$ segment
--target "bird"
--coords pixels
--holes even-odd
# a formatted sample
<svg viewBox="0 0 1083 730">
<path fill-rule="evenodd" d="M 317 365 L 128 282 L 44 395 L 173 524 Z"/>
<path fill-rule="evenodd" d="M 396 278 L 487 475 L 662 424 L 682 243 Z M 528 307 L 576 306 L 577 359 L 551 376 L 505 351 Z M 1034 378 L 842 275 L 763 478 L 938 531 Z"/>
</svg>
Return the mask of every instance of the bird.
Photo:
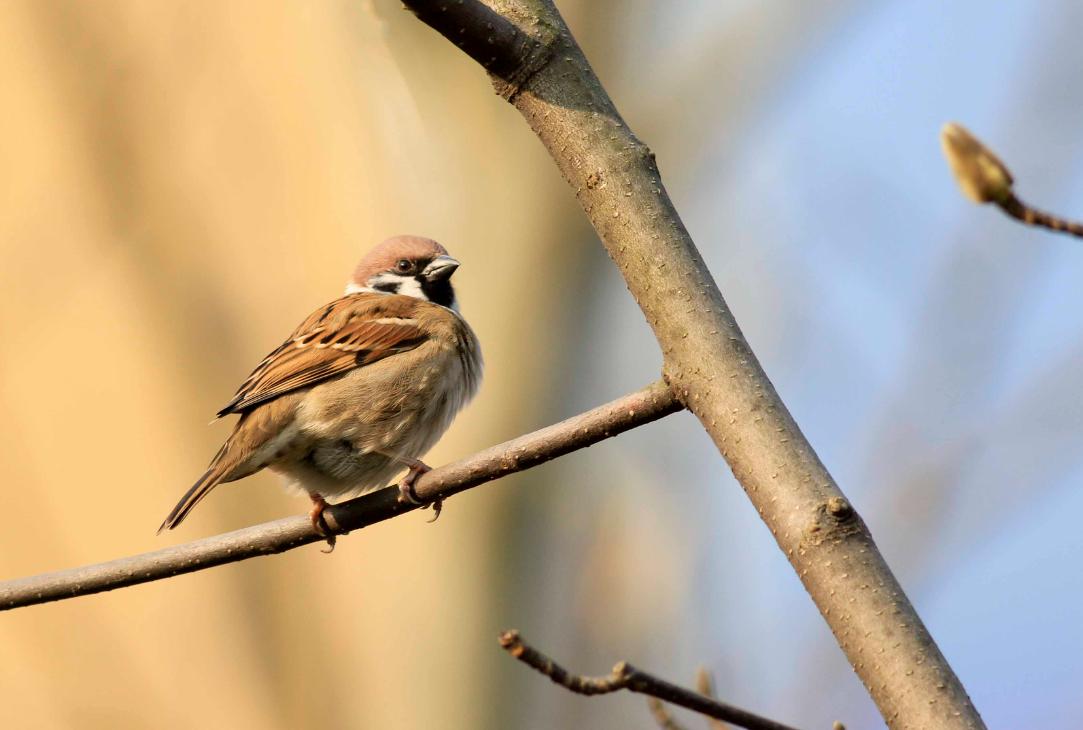
<svg viewBox="0 0 1083 730">
<path fill-rule="evenodd" d="M 267 468 L 284 476 L 288 485 L 308 494 L 313 504 L 310 515 L 314 528 L 334 549 L 334 535 L 329 532 L 323 513 L 328 504 L 388 485 L 393 476 L 407 470 L 399 485 L 401 499 L 420 505 L 413 485 L 418 476 L 431 469 L 421 460 L 479 389 L 483 365 L 478 339 L 461 314 L 450 279 L 460 265 L 439 242 L 419 236 L 398 235 L 383 241 L 362 258 L 352 273 L 343 296 L 315 310 L 255 368 L 216 418 L 237 414 L 240 418 L 208 467 L 167 516 L 157 532 L 177 527 L 212 489 Z M 434 502 L 434 520 L 441 504 Z"/>
</svg>

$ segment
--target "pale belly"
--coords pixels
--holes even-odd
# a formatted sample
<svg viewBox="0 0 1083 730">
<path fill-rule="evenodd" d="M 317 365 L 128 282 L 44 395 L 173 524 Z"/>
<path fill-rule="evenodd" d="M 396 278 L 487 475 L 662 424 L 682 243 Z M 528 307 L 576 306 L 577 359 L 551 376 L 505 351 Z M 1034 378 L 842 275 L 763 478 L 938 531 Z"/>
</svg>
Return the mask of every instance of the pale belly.
<svg viewBox="0 0 1083 730">
<path fill-rule="evenodd" d="M 426 368 L 417 367 L 404 373 L 400 363 L 392 363 L 390 358 L 315 388 L 298 412 L 296 423 L 298 428 L 287 453 L 269 467 L 285 476 L 293 487 L 335 502 L 386 486 L 414 460 L 420 460 L 443 434 L 476 386 L 475 380 L 456 355 L 445 358 L 425 358 Z"/>
</svg>

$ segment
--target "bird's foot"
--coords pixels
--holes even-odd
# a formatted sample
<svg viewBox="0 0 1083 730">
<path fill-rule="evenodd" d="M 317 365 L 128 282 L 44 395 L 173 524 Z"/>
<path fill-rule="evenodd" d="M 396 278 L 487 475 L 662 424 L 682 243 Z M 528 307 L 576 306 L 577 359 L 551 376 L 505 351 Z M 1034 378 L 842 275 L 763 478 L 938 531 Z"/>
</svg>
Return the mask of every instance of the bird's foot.
<svg viewBox="0 0 1083 730">
<path fill-rule="evenodd" d="M 327 541 L 328 549 L 320 551 L 326 554 L 329 554 L 334 551 L 337 539 L 336 535 L 331 531 L 324 516 L 324 512 L 327 508 L 328 504 L 322 496 L 318 494 L 311 494 L 313 505 L 310 516 L 314 530 Z"/>
<path fill-rule="evenodd" d="M 401 500 L 419 506 L 423 509 L 432 506 L 434 514 L 429 523 L 435 522 L 439 518 L 442 508 L 442 500 L 437 499 L 431 502 L 426 502 L 417 495 L 415 488 L 416 480 L 422 475 L 430 471 L 430 467 L 417 459 L 406 462 L 410 469 L 398 485 Z"/>
<path fill-rule="evenodd" d="M 398 487 L 400 494 L 400 499 L 414 505 L 423 505 L 426 503 L 417 495 L 415 487 L 416 480 L 422 475 L 432 470 L 431 468 L 419 460 L 413 459 L 408 460 L 399 459 L 410 468 L 407 473 L 399 483 Z"/>
</svg>

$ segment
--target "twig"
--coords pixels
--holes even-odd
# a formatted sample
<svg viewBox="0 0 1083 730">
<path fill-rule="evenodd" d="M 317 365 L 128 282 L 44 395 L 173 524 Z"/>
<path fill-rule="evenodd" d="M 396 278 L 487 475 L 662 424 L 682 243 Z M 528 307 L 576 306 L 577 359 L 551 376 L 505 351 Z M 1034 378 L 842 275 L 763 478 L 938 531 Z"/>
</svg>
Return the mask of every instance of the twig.
<svg viewBox="0 0 1083 730">
<path fill-rule="evenodd" d="M 665 704 L 660 700 L 654 697 L 648 697 L 647 702 L 649 710 L 657 725 L 663 730 L 686 730 L 670 714 Z M 717 721 L 711 719 L 712 723 Z"/>
<path fill-rule="evenodd" d="M 713 699 L 717 698 L 712 675 L 704 666 L 700 666 L 697 670 L 696 677 L 696 688 L 699 693 Z M 727 726 L 724 722 L 711 719 L 710 724 L 711 730 L 727 730 Z"/>
<path fill-rule="evenodd" d="M 1078 237 L 1083 237 L 1083 224 L 1039 210 L 1021 201 L 1015 194 L 1013 188 L 1014 180 L 1009 170 L 991 150 L 964 127 L 956 123 L 948 123 L 941 129 L 941 144 L 946 158 L 964 196 L 978 204 L 993 203 L 1006 214 L 1026 224 L 1044 228 Z"/>
<path fill-rule="evenodd" d="M 423 20 L 430 11 L 454 7 L 457 15 L 454 34 L 445 26 L 432 26 L 457 45 L 465 35 L 500 42 L 484 24 L 473 24 L 463 7 L 487 6 L 536 40 L 532 50 L 522 56 L 522 72 L 490 78 L 498 93 L 514 105 L 550 153 L 603 242 L 654 333 L 664 357 L 664 376 L 680 399 L 701 422 L 801 580 L 890 727 L 961 730 L 985 727 L 976 709 L 880 553 L 867 528 L 818 457 L 782 401 L 748 344 L 666 191 L 652 151 L 628 129 L 552 0 L 403 0 Z"/>
<path fill-rule="evenodd" d="M 1026 224 L 1045 228 L 1057 232 L 1065 233 L 1072 236 L 1083 238 L 1083 223 L 1072 221 L 1032 207 L 1020 200 L 1014 194 L 1002 202 L 998 203 L 998 207 L 1008 215 Z"/>
<path fill-rule="evenodd" d="M 608 676 L 592 677 L 572 674 L 547 656 L 525 642 L 517 631 L 509 630 L 501 633 L 499 640 L 502 647 L 514 657 L 572 692 L 589 696 L 625 690 L 642 694 L 677 705 L 712 718 L 723 720 L 750 730 L 794 730 L 791 726 L 785 725 L 672 684 L 640 670 L 625 662 L 618 662 Z"/>
<path fill-rule="evenodd" d="M 0 583 L 0 611 L 76 597 L 153 581 L 258 556 L 278 553 L 325 539 L 315 532 L 309 517 L 292 517 L 165 549 L 102 563 Z M 445 498 L 476 486 L 537 465 L 681 410 L 681 406 L 665 383 L 657 383 L 559 423 L 493 447 L 424 474 L 415 484 L 417 496 L 425 503 Z M 397 516 L 418 507 L 401 501 L 397 487 L 389 487 L 328 508 L 324 514 L 331 533 L 342 534 Z"/>
</svg>

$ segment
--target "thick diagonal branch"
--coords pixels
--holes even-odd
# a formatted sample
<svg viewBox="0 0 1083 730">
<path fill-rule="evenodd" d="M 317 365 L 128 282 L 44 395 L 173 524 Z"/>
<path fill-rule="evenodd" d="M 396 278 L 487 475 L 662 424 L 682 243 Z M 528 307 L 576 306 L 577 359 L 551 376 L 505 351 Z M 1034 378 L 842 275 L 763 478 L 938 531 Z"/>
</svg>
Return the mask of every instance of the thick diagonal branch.
<svg viewBox="0 0 1083 730">
<path fill-rule="evenodd" d="M 489 0 L 487 5 L 536 40 L 522 60 L 527 73 L 493 75 L 493 84 L 518 110 L 549 151 L 597 231 L 652 328 L 663 353 L 665 377 L 682 401 L 701 421 L 804 584 L 889 725 L 894 728 L 981 728 L 983 722 L 881 555 L 870 534 L 800 430 L 752 352 L 666 192 L 653 155 L 623 121 L 551 0 Z M 488 37 L 485 26 L 471 23 L 465 8 L 482 5 L 478 0 L 406 0 L 405 4 L 425 20 L 429 10 L 444 8 L 457 14 L 456 36 L 447 35 L 446 26 L 433 26 L 457 43 L 465 35 Z"/>
<path fill-rule="evenodd" d="M 278 553 L 326 539 L 315 531 L 309 517 L 288 518 L 149 553 L 97 564 L 0 583 L 0 611 L 81 596 L 143 583 L 263 555 Z M 681 405 L 664 383 L 656 383 L 600 407 L 430 471 L 417 479 L 416 494 L 427 503 L 439 500 L 518 471 L 522 471 L 681 410 Z M 333 534 L 344 534 L 418 508 L 400 500 L 397 487 L 390 487 L 329 508 L 323 513 Z"/>
<path fill-rule="evenodd" d="M 524 641 L 516 630 L 502 632 L 499 638 L 502 647 L 515 658 L 546 676 L 555 683 L 575 693 L 591 696 L 625 690 L 663 700 L 715 719 L 725 721 L 750 730 L 795 730 L 792 727 L 668 682 L 636 668 L 626 662 L 619 662 L 608 676 L 591 677 L 572 674 L 556 662 Z"/>
</svg>

